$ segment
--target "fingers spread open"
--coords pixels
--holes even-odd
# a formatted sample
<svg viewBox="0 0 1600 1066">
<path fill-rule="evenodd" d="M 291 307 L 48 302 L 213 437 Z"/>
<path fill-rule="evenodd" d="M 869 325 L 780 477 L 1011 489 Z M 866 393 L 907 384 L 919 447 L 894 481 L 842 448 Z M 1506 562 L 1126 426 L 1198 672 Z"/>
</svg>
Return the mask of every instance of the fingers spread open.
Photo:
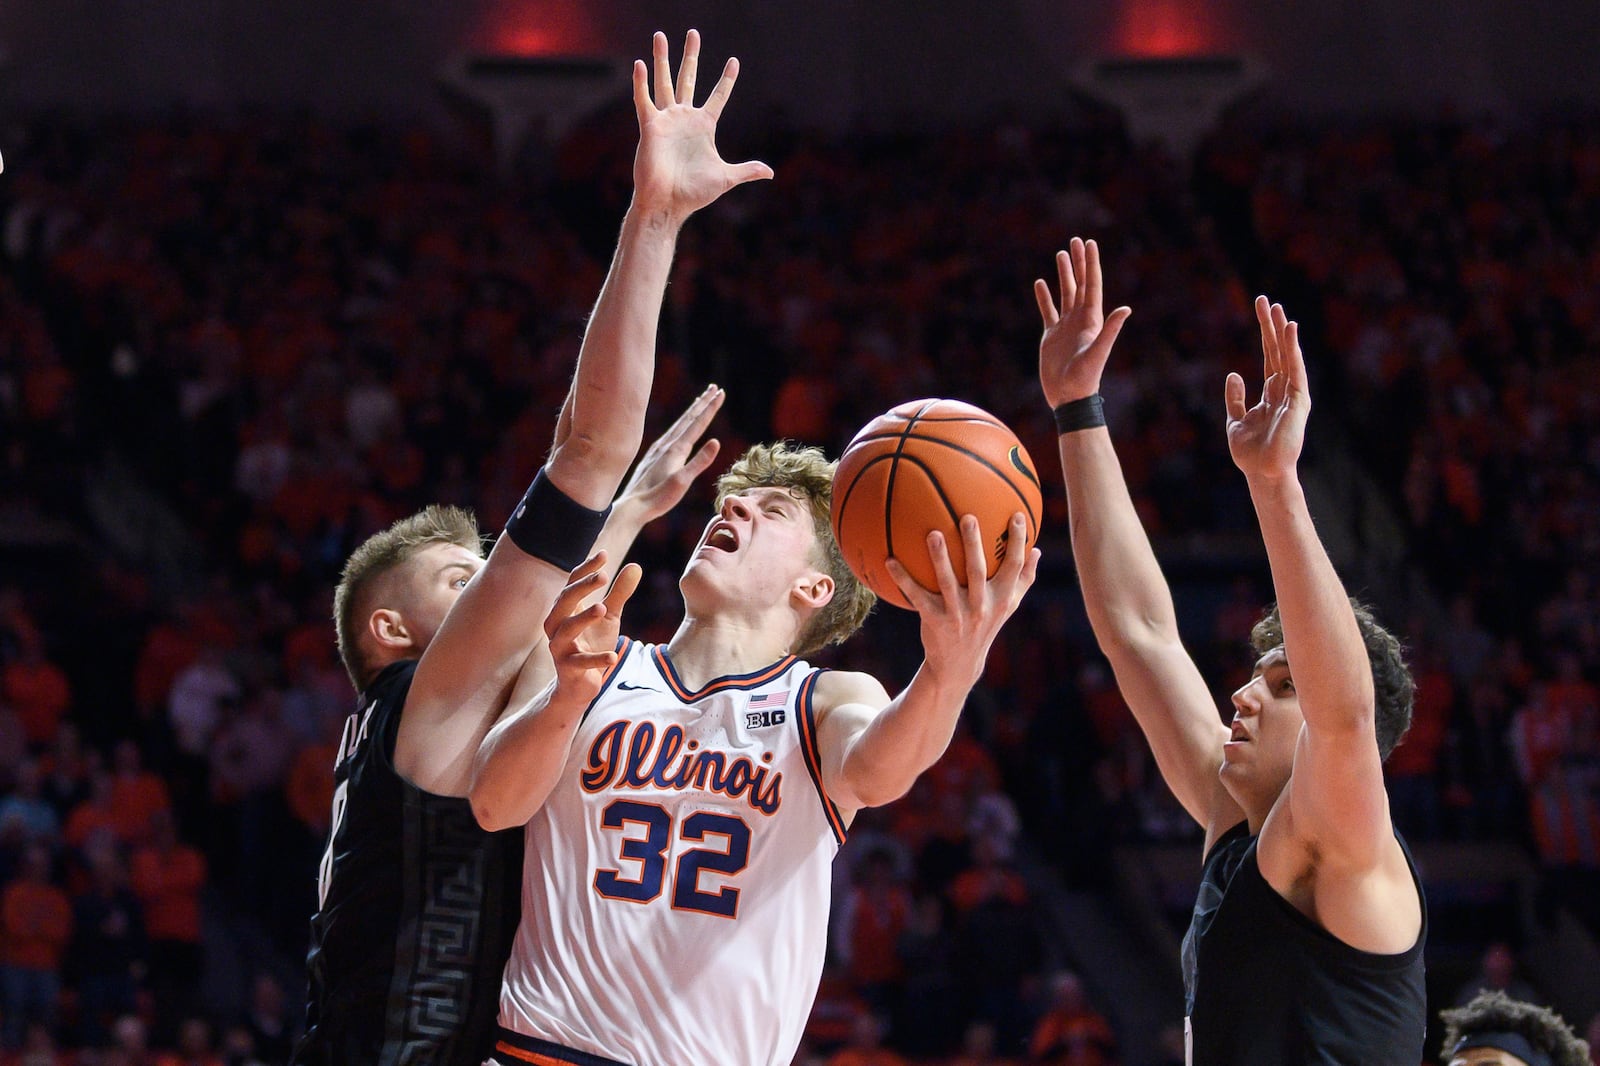
<svg viewBox="0 0 1600 1066">
<path fill-rule="evenodd" d="M 649 92 L 649 80 L 647 67 L 643 60 L 635 60 L 632 73 L 634 102 L 638 121 L 643 124 L 654 109 Z"/>
<path fill-rule="evenodd" d="M 964 553 L 966 597 L 974 607 L 981 605 L 987 574 L 987 556 L 976 517 L 967 514 L 960 519 L 959 528 Z"/>
<path fill-rule="evenodd" d="M 684 464 L 683 475 L 687 481 L 692 481 L 711 466 L 720 450 L 720 441 L 714 438 L 705 441 L 689 460 Z"/>
<path fill-rule="evenodd" d="M 700 46 L 700 38 L 697 30 L 691 28 L 687 33 L 683 58 L 677 81 L 676 99 L 678 103 L 692 106 L 694 95 Z"/>
<path fill-rule="evenodd" d="M 897 559 L 890 557 L 885 562 L 885 567 L 896 586 L 905 597 L 913 610 L 919 613 L 923 613 L 936 602 L 936 598 L 914 578 Z"/>
<path fill-rule="evenodd" d="M 1018 511 L 1009 520 L 1005 545 L 1005 552 L 998 574 L 1013 578 L 1022 571 L 1027 553 L 1023 551 L 1023 546 L 1026 542 L 1026 516 Z"/>
<path fill-rule="evenodd" d="M 960 585 L 956 577 L 944 534 L 938 531 L 932 531 L 927 536 L 926 541 L 929 558 L 934 571 L 940 597 L 946 605 L 956 603 L 961 591 Z"/>
<path fill-rule="evenodd" d="M 1298 324 L 1292 321 L 1287 324 L 1285 335 L 1285 372 L 1292 388 L 1309 397 L 1308 378 L 1302 350 L 1298 338 Z"/>
<path fill-rule="evenodd" d="M 1102 273 L 1097 242 L 1091 239 L 1085 242 L 1084 265 L 1084 301 L 1091 308 L 1097 310 L 1102 306 L 1103 294 Z"/>
<path fill-rule="evenodd" d="M 1037 305 L 1040 312 L 1043 325 L 1046 329 L 1056 324 L 1059 320 L 1059 313 L 1052 297 L 1047 283 L 1042 279 L 1036 279 L 1033 287 Z"/>
<path fill-rule="evenodd" d="M 1264 295 L 1257 295 L 1254 306 L 1261 335 L 1263 362 L 1263 378 L 1271 376 L 1275 350 L 1277 340 L 1271 317 L 1270 303 Z"/>
<path fill-rule="evenodd" d="M 673 91 L 667 38 L 664 33 L 657 31 L 652 38 L 655 104 L 658 109 L 664 109 L 673 102 Z"/>
<path fill-rule="evenodd" d="M 1083 307 L 1087 299 L 1087 254 L 1085 242 L 1080 238 L 1073 237 L 1069 245 L 1073 275 L 1075 280 L 1073 301 L 1070 307 L 1075 308 Z"/>
<path fill-rule="evenodd" d="M 614 618 L 620 617 L 621 609 L 637 589 L 642 579 L 642 570 L 636 563 L 629 563 L 622 568 L 603 601 L 604 613 L 607 617 Z"/>
<path fill-rule="evenodd" d="M 580 613 L 580 605 L 605 587 L 606 576 L 603 571 L 596 569 L 570 582 L 558 596 L 547 618 L 545 627 L 548 635 L 554 635 L 566 621 Z"/>
<path fill-rule="evenodd" d="M 1067 314 L 1075 305 L 1077 297 L 1077 287 L 1070 252 L 1063 249 L 1056 254 L 1056 261 L 1061 299 L 1060 307 L 1063 315 Z"/>
<path fill-rule="evenodd" d="M 721 75 L 704 105 L 704 109 L 714 120 L 719 118 L 730 96 L 739 73 L 739 63 L 736 57 L 730 57 L 725 65 Z"/>
<path fill-rule="evenodd" d="M 1225 383 L 1225 408 L 1227 417 L 1231 423 L 1244 419 L 1247 409 L 1245 398 L 1245 387 L 1243 379 L 1239 374 L 1231 372 L 1227 375 Z"/>
</svg>

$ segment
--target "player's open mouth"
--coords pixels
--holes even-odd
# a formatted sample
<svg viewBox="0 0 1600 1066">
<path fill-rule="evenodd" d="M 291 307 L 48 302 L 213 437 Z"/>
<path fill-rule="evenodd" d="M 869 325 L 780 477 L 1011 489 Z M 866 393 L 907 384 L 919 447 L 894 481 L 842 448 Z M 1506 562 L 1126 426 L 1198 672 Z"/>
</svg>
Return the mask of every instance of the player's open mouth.
<svg viewBox="0 0 1600 1066">
<path fill-rule="evenodd" d="M 1242 724 L 1236 720 L 1230 722 L 1230 743 L 1239 742 L 1249 742 L 1251 739 L 1248 732 Z"/>
<path fill-rule="evenodd" d="M 705 547 L 727 552 L 736 551 L 739 545 L 737 535 L 731 526 L 719 524 L 711 531 L 706 540 Z"/>
</svg>

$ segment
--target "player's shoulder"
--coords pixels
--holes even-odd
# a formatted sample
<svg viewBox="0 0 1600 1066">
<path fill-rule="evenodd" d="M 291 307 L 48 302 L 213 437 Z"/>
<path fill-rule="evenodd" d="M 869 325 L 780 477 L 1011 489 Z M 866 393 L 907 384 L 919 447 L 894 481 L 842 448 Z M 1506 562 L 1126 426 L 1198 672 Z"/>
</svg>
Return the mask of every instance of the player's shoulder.
<svg viewBox="0 0 1600 1066">
<path fill-rule="evenodd" d="M 819 670 L 815 684 L 813 700 L 817 711 L 825 711 L 842 705 L 865 705 L 875 711 L 888 704 L 890 697 L 884 686 L 874 677 L 863 672 L 836 670 Z"/>
</svg>

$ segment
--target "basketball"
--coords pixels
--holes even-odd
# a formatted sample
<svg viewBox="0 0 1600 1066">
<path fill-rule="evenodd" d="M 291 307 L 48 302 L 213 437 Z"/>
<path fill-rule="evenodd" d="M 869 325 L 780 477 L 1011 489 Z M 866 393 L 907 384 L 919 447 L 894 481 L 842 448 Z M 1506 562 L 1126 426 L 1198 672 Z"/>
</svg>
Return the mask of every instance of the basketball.
<svg viewBox="0 0 1600 1066">
<path fill-rule="evenodd" d="M 885 561 L 893 555 L 924 588 L 937 591 L 938 583 L 925 540 L 930 530 L 942 531 L 958 582 L 966 582 L 966 558 L 958 523 L 961 515 L 974 514 L 987 555 L 985 573 L 993 578 L 1006 552 L 1010 517 L 1020 510 L 1026 517 L 1025 551 L 1037 541 L 1042 510 L 1041 486 L 1033 462 L 1013 432 L 998 418 L 976 406 L 952 399 L 923 399 L 900 404 L 867 424 L 850 442 L 839 460 L 832 484 L 831 521 L 834 535 L 852 572 L 884 601 L 909 610 L 910 605 L 886 570 Z"/>
</svg>

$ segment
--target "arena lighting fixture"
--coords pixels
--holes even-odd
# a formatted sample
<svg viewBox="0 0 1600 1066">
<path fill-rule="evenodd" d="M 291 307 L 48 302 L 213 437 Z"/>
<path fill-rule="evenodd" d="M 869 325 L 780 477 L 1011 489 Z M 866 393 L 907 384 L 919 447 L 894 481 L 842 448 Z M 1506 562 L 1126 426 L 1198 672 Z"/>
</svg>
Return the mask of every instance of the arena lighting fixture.
<svg viewBox="0 0 1600 1066">
<path fill-rule="evenodd" d="M 506 166 L 530 133 L 537 129 L 547 138 L 557 139 L 572 125 L 628 89 L 631 64 L 615 58 L 599 56 L 568 56 L 481 53 L 459 54 L 446 61 L 436 79 L 443 93 L 483 110 L 491 125 L 496 156 Z"/>
<path fill-rule="evenodd" d="M 1187 159 L 1200 140 L 1211 130 L 1226 108 L 1267 82 L 1269 73 L 1265 65 L 1245 55 L 1216 54 L 1142 57 L 1126 56 L 1097 57 L 1082 64 L 1072 73 L 1072 84 L 1087 95 L 1119 109 L 1128 125 L 1129 134 L 1136 143 L 1155 140 L 1165 144 L 1178 158 Z"/>
</svg>

